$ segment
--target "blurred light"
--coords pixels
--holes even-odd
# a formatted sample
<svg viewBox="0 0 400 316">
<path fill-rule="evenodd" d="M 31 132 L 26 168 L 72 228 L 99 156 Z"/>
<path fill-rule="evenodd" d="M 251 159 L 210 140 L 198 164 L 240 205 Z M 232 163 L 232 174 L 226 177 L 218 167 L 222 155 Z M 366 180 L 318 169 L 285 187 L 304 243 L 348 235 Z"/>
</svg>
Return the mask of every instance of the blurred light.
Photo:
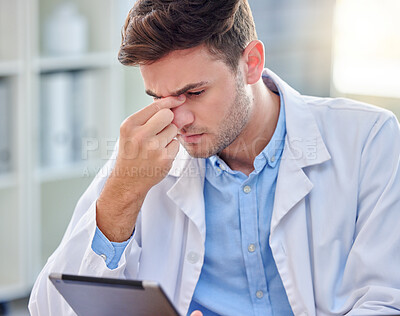
<svg viewBox="0 0 400 316">
<path fill-rule="evenodd" d="M 335 41 L 333 75 L 333 81 L 336 89 L 340 92 L 345 93 L 375 96 L 400 97 L 400 0 L 337 0 L 337 5 L 335 21 Z"/>
</svg>

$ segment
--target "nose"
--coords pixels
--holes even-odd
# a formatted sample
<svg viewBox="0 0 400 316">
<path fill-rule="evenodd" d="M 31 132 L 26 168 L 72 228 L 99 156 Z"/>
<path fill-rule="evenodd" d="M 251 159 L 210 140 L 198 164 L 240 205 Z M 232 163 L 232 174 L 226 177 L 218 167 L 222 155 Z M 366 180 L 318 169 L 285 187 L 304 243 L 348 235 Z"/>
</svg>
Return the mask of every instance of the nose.
<svg viewBox="0 0 400 316">
<path fill-rule="evenodd" d="M 188 108 L 187 104 L 183 103 L 183 104 L 177 107 L 171 109 L 174 114 L 174 118 L 172 122 L 173 124 L 177 126 L 178 130 L 181 130 L 182 128 L 191 124 L 194 122 L 194 115 L 192 111 Z"/>
</svg>

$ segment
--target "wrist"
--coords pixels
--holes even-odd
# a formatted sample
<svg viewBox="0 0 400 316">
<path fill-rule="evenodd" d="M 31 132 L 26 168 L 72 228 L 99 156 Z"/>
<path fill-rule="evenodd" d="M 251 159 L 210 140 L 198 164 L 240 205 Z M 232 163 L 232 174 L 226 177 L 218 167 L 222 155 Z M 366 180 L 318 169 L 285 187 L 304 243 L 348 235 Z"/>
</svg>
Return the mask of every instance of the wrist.
<svg viewBox="0 0 400 316">
<path fill-rule="evenodd" d="M 122 242 L 130 238 L 136 223 L 136 220 L 145 196 L 145 194 L 137 191 L 128 191 L 121 187 L 117 188 L 110 186 L 105 186 L 96 203 L 96 218 L 97 226 L 110 241 L 117 242 Z"/>
<path fill-rule="evenodd" d="M 128 209 L 115 211 L 115 210 L 108 207 L 108 203 L 103 203 L 102 200 L 97 200 L 96 205 L 96 223 L 98 228 L 107 238 L 111 242 L 123 242 L 129 239 L 133 232 L 136 222 L 139 211 Z"/>
</svg>

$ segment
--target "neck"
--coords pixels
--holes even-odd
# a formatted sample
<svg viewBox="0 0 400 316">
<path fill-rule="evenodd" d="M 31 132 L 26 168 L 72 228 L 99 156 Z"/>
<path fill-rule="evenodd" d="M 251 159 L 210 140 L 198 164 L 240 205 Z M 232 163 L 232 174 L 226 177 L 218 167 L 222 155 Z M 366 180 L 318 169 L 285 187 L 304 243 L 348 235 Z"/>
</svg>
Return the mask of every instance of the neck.
<svg viewBox="0 0 400 316">
<path fill-rule="evenodd" d="M 254 160 L 269 143 L 273 135 L 278 121 L 280 108 L 280 97 L 267 88 L 261 78 L 257 83 L 251 86 L 253 101 L 250 117 L 249 121 L 244 129 L 234 142 L 220 153 L 220 157 L 227 163 L 232 170 L 241 171 L 248 176 L 254 169 Z"/>
</svg>

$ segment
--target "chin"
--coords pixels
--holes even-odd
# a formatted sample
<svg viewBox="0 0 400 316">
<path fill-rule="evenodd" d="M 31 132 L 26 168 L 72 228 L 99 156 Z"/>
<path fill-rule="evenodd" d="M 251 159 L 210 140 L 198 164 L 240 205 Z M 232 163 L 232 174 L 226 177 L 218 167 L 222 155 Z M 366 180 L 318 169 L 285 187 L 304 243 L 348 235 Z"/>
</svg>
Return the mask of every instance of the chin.
<svg viewBox="0 0 400 316">
<path fill-rule="evenodd" d="M 207 158 L 213 156 L 215 153 L 209 148 L 199 148 L 201 147 L 197 145 L 199 144 L 189 144 L 181 143 L 190 156 L 194 158 Z"/>
<path fill-rule="evenodd" d="M 206 153 L 208 152 L 204 152 L 200 150 L 193 148 L 193 146 L 184 145 L 184 147 L 190 156 L 194 158 L 207 158 L 211 156 L 213 155 L 211 154 Z"/>
</svg>

